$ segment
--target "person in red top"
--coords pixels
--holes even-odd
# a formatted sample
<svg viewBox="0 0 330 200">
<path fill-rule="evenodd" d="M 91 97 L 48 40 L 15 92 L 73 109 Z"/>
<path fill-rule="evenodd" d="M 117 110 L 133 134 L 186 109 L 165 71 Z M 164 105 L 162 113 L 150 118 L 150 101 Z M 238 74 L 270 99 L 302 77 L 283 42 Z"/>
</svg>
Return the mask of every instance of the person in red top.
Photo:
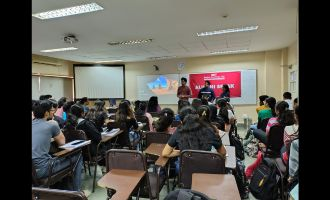
<svg viewBox="0 0 330 200">
<path fill-rule="evenodd" d="M 187 84 L 187 79 L 184 77 L 181 78 L 181 83 L 182 85 L 178 88 L 177 92 L 177 96 L 179 99 L 178 104 L 180 108 L 180 104 L 184 101 L 189 101 L 190 96 L 191 98 L 192 92 L 189 86 L 185 85 Z"/>
</svg>

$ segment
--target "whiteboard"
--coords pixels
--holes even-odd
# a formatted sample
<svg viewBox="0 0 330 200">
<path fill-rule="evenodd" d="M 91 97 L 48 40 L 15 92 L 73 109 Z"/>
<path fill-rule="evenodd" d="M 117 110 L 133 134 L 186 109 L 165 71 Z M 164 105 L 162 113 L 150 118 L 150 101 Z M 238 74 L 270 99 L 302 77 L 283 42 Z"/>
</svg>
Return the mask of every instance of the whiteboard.
<svg viewBox="0 0 330 200">
<path fill-rule="evenodd" d="M 52 99 L 58 100 L 62 97 L 67 97 L 71 99 L 72 99 L 72 79 L 56 77 L 46 77 L 40 76 L 40 89 L 39 86 L 39 76 L 32 76 L 32 99 L 37 100 L 39 99 L 40 95 L 44 95 L 48 94 L 52 95 Z"/>
<path fill-rule="evenodd" d="M 239 105 L 242 104 L 256 104 L 257 102 L 257 96 L 256 89 L 257 91 L 256 78 L 256 70 L 240 70 L 241 72 L 241 97 L 233 98 L 230 99 L 230 103 L 233 104 Z"/>
<path fill-rule="evenodd" d="M 75 89 L 75 97 L 79 99 L 79 98 L 86 97 L 93 99 L 125 98 L 124 70 L 124 65 L 93 65 L 75 64 L 74 67 Z"/>
</svg>

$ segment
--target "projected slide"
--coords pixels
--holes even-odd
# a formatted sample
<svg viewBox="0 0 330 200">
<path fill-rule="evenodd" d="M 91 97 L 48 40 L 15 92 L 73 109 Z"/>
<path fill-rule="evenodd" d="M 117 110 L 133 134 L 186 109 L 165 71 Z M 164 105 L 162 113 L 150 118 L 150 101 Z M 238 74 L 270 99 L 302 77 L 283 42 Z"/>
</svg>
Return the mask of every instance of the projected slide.
<svg viewBox="0 0 330 200">
<path fill-rule="evenodd" d="M 161 75 L 153 81 L 148 83 L 147 85 L 150 90 L 157 96 L 167 94 L 176 94 L 176 93 L 178 86 L 178 80 L 173 80 L 165 76 Z"/>
<path fill-rule="evenodd" d="M 139 100 L 148 100 L 152 96 L 158 96 L 159 103 L 164 104 L 177 104 L 178 99 L 176 96 L 177 90 L 180 85 L 180 78 L 183 77 L 189 78 L 187 74 L 180 75 L 176 74 L 166 74 L 164 75 L 155 75 L 137 76 L 137 96 Z"/>
</svg>

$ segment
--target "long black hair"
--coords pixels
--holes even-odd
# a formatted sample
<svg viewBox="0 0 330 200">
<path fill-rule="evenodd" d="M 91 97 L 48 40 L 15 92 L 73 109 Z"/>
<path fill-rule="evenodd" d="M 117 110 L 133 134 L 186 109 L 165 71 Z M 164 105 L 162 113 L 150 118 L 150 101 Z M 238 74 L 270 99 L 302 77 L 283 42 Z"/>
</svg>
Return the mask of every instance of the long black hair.
<svg viewBox="0 0 330 200">
<path fill-rule="evenodd" d="M 140 101 L 139 105 L 138 103 L 138 107 L 135 111 L 135 115 L 141 116 L 145 115 L 147 106 L 147 103 L 143 101 Z"/>
<path fill-rule="evenodd" d="M 287 102 L 283 101 L 278 101 L 276 105 L 276 110 L 278 113 L 278 119 L 277 119 L 279 123 L 283 126 L 287 126 L 295 124 L 294 123 L 294 116 L 292 112 L 292 111 L 289 110 L 289 106 Z"/>
<path fill-rule="evenodd" d="M 150 98 L 148 102 L 147 111 L 148 112 L 157 112 L 158 101 L 158 97 L 157 96 L 153 96 L 151 97 Z"/>
<path fill-rule="evenodd" d="M 219 112 L 218 116 L 221 117 L 226 124 L 229 124 L 228 111 L 227 105 L 227 101 L 225 99 L 221 98 L 222 99 L 218 99 L 217 102 L 216 102 L 220 109 L 219 108 Z"/>
<path fill-rule="evenodd" d="M 276 103 L 276 99 L 274 97 L 270 97 L 265 100 L 268 105 L 268 107 L 270 107 L 272 112 L 272 116 L 275 117 L 276 116 L 275 107 Z"/>
<path fill-rule="evenodd" d="M 212 139 L 212 134 L 215 135 L 212 128 L 202 121 L 200 120 L 198 115 L 196 114 L 187 114 L 183 121 L 183 125 L 179 127 L 178 128 L 178 134 L 180 134 L 179 139 L 179 147 L 181 151 L 186 149 L 199 150 L 209 151 L 212 147 L 211 141 Z"/>
<path fill-rule="evenodd" d="M 163 108 L 159 114 L 159 120 L 156 122 L 155 127 L 156 131 L 159 132 L 165 132 L 171 125 L 174 119 L 174 111 L 172 109 L 168 108 Z"/>
</svg>

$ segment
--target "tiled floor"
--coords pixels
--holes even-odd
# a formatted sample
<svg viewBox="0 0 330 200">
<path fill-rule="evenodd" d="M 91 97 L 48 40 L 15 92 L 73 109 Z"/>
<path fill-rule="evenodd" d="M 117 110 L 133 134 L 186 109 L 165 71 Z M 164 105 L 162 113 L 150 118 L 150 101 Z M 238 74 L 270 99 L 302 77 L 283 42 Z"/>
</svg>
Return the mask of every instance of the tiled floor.
<svg viewBox="0 0 330 200">
<path fill-rule="evenodd" d="M 91 193 L 92 189 L 93 177 L 89 177 L 88 173 L 83 175 L 83 189 L 85 193 L 89 200 L 105 200 L 107 196 L 106 193 L 106 189 L 96 186 L 95 191 L 94 193 Z M 245 165 L 246 167 L 252 163 L 255 159 L 255 158 L 248 157 L 246 154 L 245 159 Z M 164 199 L 167 194 L 168 194 L 167 191 L 166 186 L 164 186 L 160 193 L 160 199 Z M 240 136 L 244 138 L 246 131 L 244 128 L 238 128 L 238 132 Z M 99 166 L 98 168 L 96 181 L 97 180 L 99 180 L 102 176 L 101 170 Z M 250 193 L 250 198 L 251 200 L 255 200 L 255 199 Z M 172 188 L 172 180 L 170 180 L 170 188 Z M 93 167 L 92 167 L 91 166 L 92 174 L 94 169 Z M 145 198 L 139 198 L 143 200 Z"/>
</svg>

